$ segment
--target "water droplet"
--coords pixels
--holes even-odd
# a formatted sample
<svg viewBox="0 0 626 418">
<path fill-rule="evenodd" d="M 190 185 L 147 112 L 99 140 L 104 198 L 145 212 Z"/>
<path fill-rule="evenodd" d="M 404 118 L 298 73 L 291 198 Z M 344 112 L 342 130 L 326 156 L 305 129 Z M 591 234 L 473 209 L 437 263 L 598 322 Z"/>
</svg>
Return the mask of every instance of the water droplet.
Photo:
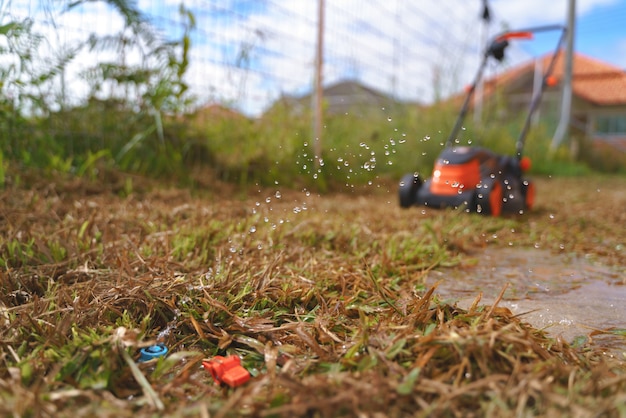
<svg viewBox="0 0 626 418">
<path fill-rule="evenodd" d="M 387 119 L 390 123 L 392 120 L 392 118 L 391 117 L 387 117 Z"/>
<path fill-rule="evenodd" d="M 556 218 L 555 217 L 554 214 L 549 214 L 549 218 L 552 219 Z"/>
<path fill-rule="evenodd" d="M 256 226 L 251 226 L 249 230 L 250 233 L 255 233 L 256 231 Z"/>
<path fill-rule="evenodd" d="M 282 195 L 280 191 L 276 191 L 275 193 L 275 197 L 278 199 L 279 199 L 283 196 Z"/>
<path fill-rule="evenodd" d="M 271 204 L 271 197 L 267 197 L 265 200 L 265 202 L 269 204 L 270 202 Z"/>
</svg>

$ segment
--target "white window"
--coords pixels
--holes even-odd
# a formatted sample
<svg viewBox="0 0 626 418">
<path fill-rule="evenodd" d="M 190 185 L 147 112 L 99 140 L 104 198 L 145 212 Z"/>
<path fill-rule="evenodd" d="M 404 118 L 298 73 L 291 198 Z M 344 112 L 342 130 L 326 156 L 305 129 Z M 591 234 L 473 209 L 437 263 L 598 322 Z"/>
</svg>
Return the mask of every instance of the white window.
<svg viewBox="0 0 626 418">
<path fill-rule="evenodd" d="M 605 136 L 626 135 L 626 115 L 621 114 L 619 115 L 614 115 L 598 116 L 596 119 L 596 127 L 595 131 L 596 135 L 601 136 Z"/>
</svg>

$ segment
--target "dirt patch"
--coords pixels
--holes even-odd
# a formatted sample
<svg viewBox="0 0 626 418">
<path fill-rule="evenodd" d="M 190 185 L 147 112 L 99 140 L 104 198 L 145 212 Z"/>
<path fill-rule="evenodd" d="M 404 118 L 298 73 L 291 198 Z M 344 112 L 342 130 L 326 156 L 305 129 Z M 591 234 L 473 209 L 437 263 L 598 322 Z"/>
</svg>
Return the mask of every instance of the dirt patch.
<svg viewBox="0 0 626 418">
<path fill-rule="evenodd" d="M 620 336 L 626 329 L 626 306 L 623 302 L 626 298 L 626 276 L 617 268 L 610 268 L 597 263 L 593 264 L 571 255 L 553 254 L 540 249 L 490 248 L 475 256 L 475 265 L 432 272 L 428 274 L 427 282 L 431 285 L 439 281 L 438 291 L 445 298 L 457 298 L 461 307 L 469 307 L 478 293 L 483 295 L 482 303 L 492 304 L 506 283 L 507 287 L 500 304 L 536 327 L 545 330 L 551 335 L 573 342 L 577 337 L 594 335 L 605 346 L 610 348 L 623 359 L 626 352 L 626 340 Z"/>
</svg>

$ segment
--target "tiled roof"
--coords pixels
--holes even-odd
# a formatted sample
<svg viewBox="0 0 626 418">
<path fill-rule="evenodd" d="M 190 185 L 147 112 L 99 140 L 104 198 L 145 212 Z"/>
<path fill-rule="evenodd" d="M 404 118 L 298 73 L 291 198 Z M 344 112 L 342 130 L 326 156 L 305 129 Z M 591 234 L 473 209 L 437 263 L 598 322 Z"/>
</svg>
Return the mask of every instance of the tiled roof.
<svg viewBox="0 0 626 418">
<path fill-rule="evenodd" d="M 573 94 L 585 100 L 598 105 L 626 105 L 626 72 L 619 68 L 575 52 L 573 66 Z M 506 86 L 526 74 L 535 70 L 535 60 L 511 69 L 491 79 L 485 81 L 484 94 L 489 95 L 498 87 Z M 564 52 L 560 51 L 556 60 L 553 75 L 558 81 L 562 81 L 564 66 Z M 540 58 L 542 68 L 547 69 L 553 54 L 548 54 Z"/>
</svg>

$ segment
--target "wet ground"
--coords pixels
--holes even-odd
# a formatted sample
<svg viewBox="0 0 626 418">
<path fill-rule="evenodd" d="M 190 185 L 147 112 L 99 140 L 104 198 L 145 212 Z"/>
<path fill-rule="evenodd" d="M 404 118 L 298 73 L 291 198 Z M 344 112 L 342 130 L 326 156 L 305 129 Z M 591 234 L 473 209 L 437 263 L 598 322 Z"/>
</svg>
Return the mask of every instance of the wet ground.
<svg viewBox="0 0 626 418">
<path fill-rule="evenodd" d="M 554 254 L 541 249 L 494 248 L 475 255 L 475 265 L 430 272 L 426 280 L 429 285 L 439 282 L 438 293 L 444 298 L 456 299 L 461 307 L 469 307 L 477 295 L 482 292 L 481 304 L 492 304 L 507 283 L 509 284 L 498 306 L 506 307 L 525 321 L 540 329 L 545 329 L 551 336 L 560 337 L 571 343 L 583 336 L 600 344 L 622 358 L 626 358 L 626 284 L 626 275 L 621 271 L 570 256 Z"/>
</svg>

